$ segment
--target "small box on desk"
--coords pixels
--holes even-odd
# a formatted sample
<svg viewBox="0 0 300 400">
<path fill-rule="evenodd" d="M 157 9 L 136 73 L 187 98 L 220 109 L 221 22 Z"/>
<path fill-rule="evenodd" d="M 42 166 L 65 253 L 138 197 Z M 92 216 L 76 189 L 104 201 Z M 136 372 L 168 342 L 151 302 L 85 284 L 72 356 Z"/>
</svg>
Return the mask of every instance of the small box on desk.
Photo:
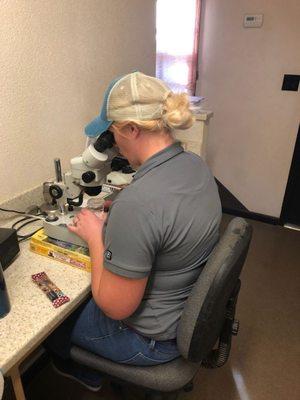
<svg viewBox="0 0 300 400">
<path fill-rule="evenodd" d="M 33 235 L 30 241 L 30 250 L 36 253 L 56 260 L 70 265 L 85 271 L 90 272 L 91 270 L 91 262 L 89 254 L 87 248 L 56 240 L 49 237 L 45 234 L 43 229 L 42 229 Z"/>
<path fill-rule="evenodd" d="M 19 252 L 20 250 L 16 231 L 15 229 L 7 228 L 0 228 L 0 262 L 2 266 L 2 267 L 4 271 L 10 264 L 14 259 Z"/>
</svg>

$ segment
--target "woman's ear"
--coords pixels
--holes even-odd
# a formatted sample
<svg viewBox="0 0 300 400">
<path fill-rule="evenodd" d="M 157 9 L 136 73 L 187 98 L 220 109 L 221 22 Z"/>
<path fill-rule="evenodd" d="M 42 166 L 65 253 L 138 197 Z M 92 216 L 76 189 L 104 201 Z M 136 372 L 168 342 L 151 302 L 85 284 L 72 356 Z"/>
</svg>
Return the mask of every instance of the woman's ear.
<svg viewBox="0 0 300 400">
<path fill-rule="evenodd" d="M 127 132 L 130 136 L 132 138 L 137 138 L 139 136 L 140 132 L 140 128 L 136 125 L 132 123 L 130 123 L 125 127 L 127 128 Z"/>
<path fill-rule="evenodd" d="M 118 135 L 128 139 L 134 139 L 138 137 L 140 133 L 140 128 L 136 125 L 134 123 L 130 123 L 130 122 L 121 128 L 114 127 L 114 132 L 117 132 Z"/>
</svg>

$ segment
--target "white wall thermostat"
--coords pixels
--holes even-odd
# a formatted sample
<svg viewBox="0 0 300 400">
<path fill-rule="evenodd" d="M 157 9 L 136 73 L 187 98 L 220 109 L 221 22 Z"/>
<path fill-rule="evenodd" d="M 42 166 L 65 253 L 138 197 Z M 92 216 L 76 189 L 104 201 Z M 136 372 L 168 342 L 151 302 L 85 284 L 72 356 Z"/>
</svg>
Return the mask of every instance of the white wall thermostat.
<svg viewBox="0 0 300 400">
<path fill-rule="evenodd" d="M 244 17 L 243 26 L 246 28 L 258 28 L 262 26 L 263 22 L 263 14 L 245 14 Z"/>
</svg>

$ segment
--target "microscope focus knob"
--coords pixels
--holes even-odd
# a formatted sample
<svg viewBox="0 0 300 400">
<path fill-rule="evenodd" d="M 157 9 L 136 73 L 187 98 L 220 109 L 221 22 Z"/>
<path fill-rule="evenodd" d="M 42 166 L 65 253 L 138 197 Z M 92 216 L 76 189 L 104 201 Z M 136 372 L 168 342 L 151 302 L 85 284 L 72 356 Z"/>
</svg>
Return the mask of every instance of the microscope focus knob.
<svg viewBox="0 0 300 400">
<path fill-rule="evenodd" d="M 48 210 L 47 217 L 44 219 L 48 222 L 53 222 L 58 220 L 58 218 L 56 214 L 56 210 L 50 210 L 49 212 Z"/>
<path fill-rule="evenodd" d="M 49 192 L 52 198 L 57 199 L 61 198 L 63 195 L 63 191 L 60 186 L 56 185 L 51 185 L 49 189 Z"/>
<path fill-rule="evenodd" d="M 131 174 L 135 172 L 130 165 L 125 165 L 127 166 L 122 167 L 121 172 L 125 174 Z"/>
<path fill-rule="evenodd" d="M 81 179 L 82 177 L 83 182 L 87 183 L 91 183 L 96 177 L 95 173 L 92 171 L 88 171 L 84 173 L 83 172 Z"/>
</svg>

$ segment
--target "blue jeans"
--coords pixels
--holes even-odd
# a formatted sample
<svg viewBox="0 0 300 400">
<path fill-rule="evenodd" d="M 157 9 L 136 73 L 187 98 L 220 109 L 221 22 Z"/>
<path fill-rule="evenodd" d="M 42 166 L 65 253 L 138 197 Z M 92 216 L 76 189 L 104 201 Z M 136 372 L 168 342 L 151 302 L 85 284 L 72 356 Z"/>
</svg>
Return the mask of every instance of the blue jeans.
<svg viewBox="0 0 300 400">
<path fill-rule="evenodd" d="M 142 336 L 127 326 L 121 321 L 113 320 L 106 316 L 96 304 L 92 298 L 88 303 L 83 305 L 64 322 L 46 341 L 46 347 L 61 357 L 66 359 L 69 358 L 71 346 L 74 344 L 93 353 L 116 362 L 132 365 L 146 366 L 155 365 L 167 362 L 180 356 L 176 343 L 176 340 L 158 341 Z"/>
</svg>

